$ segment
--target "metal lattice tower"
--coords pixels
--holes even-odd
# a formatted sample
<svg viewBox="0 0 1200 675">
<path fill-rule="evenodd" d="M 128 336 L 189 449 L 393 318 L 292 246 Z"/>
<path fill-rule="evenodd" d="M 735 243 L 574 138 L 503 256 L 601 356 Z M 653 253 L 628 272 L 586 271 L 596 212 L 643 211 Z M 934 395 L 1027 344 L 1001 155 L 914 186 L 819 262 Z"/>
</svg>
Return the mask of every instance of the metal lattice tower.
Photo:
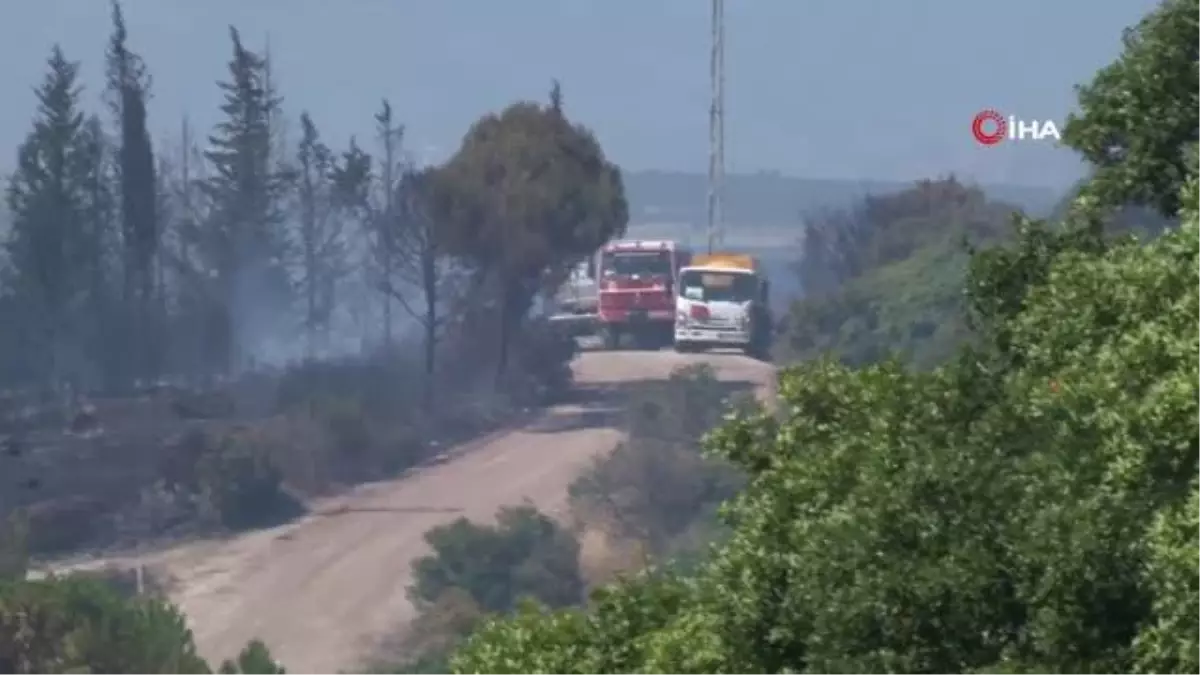
<svg viewBox="0 0 1200 675">
<path fill-rule="evenodd" d="M 710 124 L 710 155 L 708 183 L 707 226 L 708 249 L 710 253 L 721 244 L 723 237 L 724 220 L 723 201 L 725 165 L 724 146 L 725 97 L 724 44 L 724 0 L 712 0 L 712 34 L 710 71 L 711 89 Z"/>
</svg>

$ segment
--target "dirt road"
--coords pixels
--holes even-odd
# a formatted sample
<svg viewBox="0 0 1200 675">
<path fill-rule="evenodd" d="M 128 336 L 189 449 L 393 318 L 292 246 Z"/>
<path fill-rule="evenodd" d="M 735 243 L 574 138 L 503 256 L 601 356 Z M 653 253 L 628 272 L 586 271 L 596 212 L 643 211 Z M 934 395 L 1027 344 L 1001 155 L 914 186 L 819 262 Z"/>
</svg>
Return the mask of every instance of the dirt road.
<svg viewBox="0 0 1200 675">
<path fill-rule="evenodd" d="M 449 452 L 446 460 L 399 479 L 367 485 L 317 506 L 312 514 L 294 523 L 225 540 L 190 544 L 157 555 L 147 563 L 173 581 L 172 597 L 187 615 L 202 655 L 215 660 L 233 655 L 253 636 L 262 639 L 291 672 L 334 672 L 359 665 L 379 639 L 414 617 L 406 595 L 412 560 L 426 552 L 423 535 L 429 528 L 461 516 L 488 520 L 499 507 L 528 499 L 546 512 L 562 512 L 568 484 L 591 458 L 612 448 L 620 437 L 601 414 L 589 415 L 582 404 L 555 406 L 524 428 L 498 433 Z M 772 367 L 736 354 L 682 355 L 671 352 L 591 352 L 582 354 L 575 364 L 577 382 L 583 387 L 643 379 L 665 378 L 678 365 L 703 361 L 711 364 L 723 380 L 749 382 L 768 389 L 774 378 Z"/>
</svg>

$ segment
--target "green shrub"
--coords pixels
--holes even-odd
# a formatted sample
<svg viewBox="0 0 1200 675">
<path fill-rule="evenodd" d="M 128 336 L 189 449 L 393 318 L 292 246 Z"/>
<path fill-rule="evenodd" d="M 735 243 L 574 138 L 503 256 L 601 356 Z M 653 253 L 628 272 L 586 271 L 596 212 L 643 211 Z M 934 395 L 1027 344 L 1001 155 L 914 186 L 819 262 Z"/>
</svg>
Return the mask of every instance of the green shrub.
<svg viewBox="0 0 1200 675">
<path fill-rule="evenodd" d="M 451 589 L 462 589 L 485 612 L 506 612 L 512 610 L 520 598 L 528 596 L 552 607 L 567 606 L 581 602 L 584 586 L 579 567 L 579 544 L 573 535 L 552 519 L 530 506 L 501 508 L 495 525 L 480 525 L 461 518 L 453 523 L 432 529 L 424 536 L 434 553 L 416 561 L 413 566 L 415 580 L 410 592 L 419 607 L 429 607 Z"/>
<path fill-rule="evenodd" d="M 813 216 L 806 221 L 804 255 L 796 266 L 806 296 L 793 302 L 780 323 L 782 336 L 776 343 L 776 354 L 781 362 L 796 362 L 827 356 L 849 365 L 864 365 L 880 361 L 893 353 L 916 367 L 929 368 L 945 362 L 970 336 L 963 319 L 962 288 L 969 256 L 965 241 L 975 245 L 993 244 L 1004 237 L 1015 207 L 988 199 L 981 189 L 963 184 L 953 177 L 936 181 L 924 180 L 899 193 L 867 197 L 856 208 Z"/>
<path fill-rule="evenodd" d="M 275 524 L 298 514 L 304 509 L 297 499 L 284 490 L 282 475 L 271 459 L 269 452 L 250 438 L 229 434 L 216 439 L 196 460 L 195 471 L 196 488 L 210 512 L 223 527 L 239 529 Z"/>
<path fill-rule="evenodd" d="M 182 614 L 172 605 L 159 597 L 125 595 L 104 579 L 83 574 L 32 581 L 16 580 L 0 581 L 0 673 L 210 673 L 209 665 L 197 655 L 193 637 Z M 235 661 L 227 661 L 218 672 L 274 675 L 284 673 L 263 644 L 256 640 L 248 644 Z"/>
<path fill-rule="evenodd" d="M 1027 222 L 1014 246 L 983 253 L 973 263 L 969 286 L 982 330 L 978 345 L 943 368 L 917 373 L 893 361 L 856 370 L 826 361 L 793 368 L 780 378 L 781 416 L 757 415 L 731 421 L 709 438 L 709 448 L 744 469 L 748 486 L 724 508 L 734 532 L 690 579 L 691 600 L 663 617 L 659 592 L 628 583 L 616 588 L 620 613 L 598 601 L 586 611 L 529 612 L 493 621 L 469 640 L 452 664 L 460 672 L 1066 672 L 1195 671 L 1197 664 L 1197 414 L 1198 386 L 1196 187 L 1192 183 L 1186 224 L 1149 245 L 1109 241 L 1088 227 L 1055 230 Z"/>
<path fill-rule="evenodd" d="M 342 456 L 364 457 L 374 444 L 371 422 L 361 404 L 357 400 L 346 398 L 332 398 L 315 406 L 315 410 L 321 415 L 336 450 Z"/>
<path fill-rule="evenodd" d="M 258 640 L 252 640 L 239 654 L 236 659 L 228 660 L 223 662 L 218 672 L 229 675 L 241 674 L 252 675 L 283 675 L 287 672 L 271 655 L 265 644 Z"/>
<path fill-rule="evenodd" d="M 384 674 L 397 675 L 434 675 L 448 673 L 450 652 L 439 652 L 426 653 L 416 658 L 392 665 L 382 666 L 369 672 Z"/>
<path fill-rule="evenodd" d="M 689 556 L 721 532 L 715 517 L 716 506 L 737 492 L 742 477 L 727 463 L 702 456 L 699 443 L 704 432 L 716 426 L 733 404 L 729 385 L 718 381 L 711 367 L 702 364 L 677 368 L 666 381 L 648 383 L 632 392 L 623 420 L 628 439 L 609 453 L 595 459 L 567 489 L 575 518 L 590 526 L 597 526 L 620 539 L 639 542 L 654 557 L 677 553 Z"/>
<path fill-rule="evenodd" d="M 208 667 L 198 656 L 183 617 L 174 607 L 158 599 L 126 599 L 106 583 L 93 579 L 67 577 L 33 581 L 0 582 L 0 673 L 57 673 L 80 672 L 113 673 L 208 673 Z"/>
</svg>

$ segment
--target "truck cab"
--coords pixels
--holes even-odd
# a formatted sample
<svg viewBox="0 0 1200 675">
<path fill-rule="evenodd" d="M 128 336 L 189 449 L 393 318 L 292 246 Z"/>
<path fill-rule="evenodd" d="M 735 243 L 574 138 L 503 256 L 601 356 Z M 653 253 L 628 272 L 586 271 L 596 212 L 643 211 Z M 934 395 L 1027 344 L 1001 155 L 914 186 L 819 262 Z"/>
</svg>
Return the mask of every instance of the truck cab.
<svg viewBox="0 0 1200 675">
<path fill-rule="evenodd" d="M 769 347 L 772 325 L 769 309 L 769 285 L 757 261 L 750 256 L 730 254 L 696 255 L 691 265 L 680 270 L 676 290 L 676 310 L 674 340 L 676 350 L 682 352 L 716 348 L 738 348 L 755 357 L 763 357 Z"/>
<path fill-rule="evenodd" d="M 677 242 L 668 240 L 618 240 L 610 243 L 600 250 L 597 261 L 598 307 L 597 313 L 601 336 L 606 349 L 617 349 L 623 336 L 631 337 L 638 346 L 654 348 L 671 344 L 674 310 L 674 282 L 680 270 L 691 258 L 690 251 Z"/>
</svg>

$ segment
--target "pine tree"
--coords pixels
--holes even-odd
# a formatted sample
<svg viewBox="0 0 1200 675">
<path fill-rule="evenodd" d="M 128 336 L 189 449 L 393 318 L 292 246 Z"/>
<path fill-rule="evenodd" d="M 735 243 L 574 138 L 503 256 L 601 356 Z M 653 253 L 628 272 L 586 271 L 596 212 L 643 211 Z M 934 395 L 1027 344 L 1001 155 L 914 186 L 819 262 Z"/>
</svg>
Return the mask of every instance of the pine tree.
<svg viewBox="0 0 1200 675">
<path fill-rule="evenodd" d="M 203 188 L 209 183 L 205 161 L 188 118 L 181 119 L 179 143 L 175 152 L 170 173 L 165 175 L 166 209 L 162 211 L 164 230 L 160 256 L 164 261 L 164 297 L 167 309 L 171 369 L 194 375 L 207 375 L 226 360 L 220 352 L 224 331 L 215 322 L 221 318 L 216 268 L 212 264 L 222 231 L 207 226 L 214 221 L 210 215 L 210 203 Z"/>
<path fill-rule="evenodd" d="M 423 406 L 432 412 L 435 402 L 437 347 L 446 318 L 442 312 L 450 261 L 443 251 L 434 202 L 436 198 L 436 169 L 426 168 L 419 171 L 411 170 L 405 171 L 395 192 L 395 214 L 390 221 L 388 237 L 393 244 L 397 280 L 404 286 L 399 288 L 390 283 L 386 289 L 422 327 L 423 367 Z M 417 307 L 405 297 L 412 291 L 421 298 Z"/>
<path fill-rule="evenodd" d="M 156 262 L 160 245 L 160 227 L 158 215 L 158 185 L 153 148 L 147 128 L 147 99 L 149 95 L 149 80 L 143 60 L 127 47 L 127 32 L 120 3 L 112 0 L 112 30 L 107 55 L 107 85 L 110 105 L 119 130 L 117 173 L 119 184 L 122 254 L 123 341 L 126 347 L 124 362 L 128 376 L 146 378 L 156 376 L 161 366 L 163 336 L 157 311 Z"/>
<path fill-rule="evenodd" d="M 557 79 L 553 80 L 549 97 L 551 111 L 558 115 L 563 115 L 563 100 L 561 84 Z"/>
<path fill-rule="evenodd" d="M 236 29 L 229 28 L 234 51 L 229 66 L 230 80 L 218 84 L 226 96 L 221 109 L 225 116 L 209 137 L 209 149 L 204 153 L 214 173 L 203 186 L 212 208 L 203 237 L 203 248 L 199 253 L 215 283 L 216 303 L 213 308 L 215 351 L 224 369 L 231 370 L 247 365 L 250 353 L 257 346 L 253 338 L 263 326 L 275 325 L 290 303 L 290 283 L 285 266 L 288 244 L 283 225 L 282 201 L 290 189 L 292 176 L 273 164 L 271 121 L 279 112 L 281 100 L 268 84 L 267 61 L 244 46 Z"/>
<path fill-rule="evenodd" d="M 128 369 L 124 367 L 122 357 L 127 348 L 124 342 L 127 338 L 119 322 L 119 281 L 121 266 L 118 253 L 119 235 L 114 153 L 100 118 L 91 114 L 84 121 L 79 138 L 78 186 L 80 197 L 80 223 L 86 247 L 79 272 L 84 284 L 82 296 L 84 311 L 78 319 L 84 364 L 90 380 L 109 389 L 118 387 L 128 379 Z"/>
<path fill-rule="evenodd" d="M 348 271 L 344 233 L 344 222 L 339 196 L 339 170 L 332 151 L 321 141 L 319 133 L 309 114 L 301 114 L 301 138 L 297 149 L 299 213 L 299 241 L 301 252 L 301 266 L 300 283 L 303 295 L 306 357 L 315 357 L 319 347 L 327 345 L 338 284 Z"/>
<path fill-rule="evenodd" d="M 341 304 L 356 327 L 362 346 L 371 342 L 371 335 L 376 327 L 374 311 L 375 299 L 379 297 L 375 253 L 375 209 L 372 199 L 376 183 L 372 157 L 359 146 L 353 136 L 347 149 L 343 151 L 335 166 L 333 178 L 339 214 L 354 228 L 347 227 L 347 261 L 352 264 L 357 261 L 362 276 L 348 281 L 359 291 Z"/>
<path fill-rule="evenodd" d="M 375 207 L 371 236 L 371 245 L 379 279 L 377 286 L 383 290 L 382 301 L 385 346 L 391 347 L 393 341 L 392 294 L 389 289 L 395 284 L 396 251 L 397 243 L 394 239 L 395 223 L 398 216 L 396 201 L 397 192 L 403 171 L 401 164 L 401 152 L 405 128 L 394 121 L 392 107 L 389 101 L 385 99 L 375 117 L 377 134 L 381 154 L 378 196 L 378 203 Z"/>
<path fill-rule="evenodd" d="M 6 245 L 10 263 L 9 291 L 18 301 L 18 328 L 34 373 L 57 387 L 70 381 L 79 384 L 84 375 L 85 324 L 93 315 L 87 311 L 96 290 L 90 286 L 102 271 L 101 227 L 102 223 L 101 177 L 96 174 L 102 170 L 102 139 L 94 125 L 87 124 L 79 105 L 78 64 L 68 61 L 57 45 L 48 59 L 48 72 L 36 93 L 38 104 L 34 127 L 18 150 L 17 168 L 9 182 L 6 199 L 13 221 Z"/>
</svg>

